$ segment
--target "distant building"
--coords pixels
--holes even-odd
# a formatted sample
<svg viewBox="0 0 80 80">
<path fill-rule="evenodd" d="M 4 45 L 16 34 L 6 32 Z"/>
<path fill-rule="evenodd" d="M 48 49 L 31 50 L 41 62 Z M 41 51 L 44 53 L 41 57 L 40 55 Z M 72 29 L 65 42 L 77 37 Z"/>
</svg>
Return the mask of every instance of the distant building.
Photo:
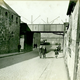
<svg viewBox="0 0 80 80">
<path fill-rule="evenodd" d="M 0 53 L 8 53 L 17 52 L 18 50 L 18 44 L 20 43 L 19 39 L 20 39 L 19 33 L 20 35 L 20 16 L 8 5 L 2 0 L 0 0 Z"/>
</svg>

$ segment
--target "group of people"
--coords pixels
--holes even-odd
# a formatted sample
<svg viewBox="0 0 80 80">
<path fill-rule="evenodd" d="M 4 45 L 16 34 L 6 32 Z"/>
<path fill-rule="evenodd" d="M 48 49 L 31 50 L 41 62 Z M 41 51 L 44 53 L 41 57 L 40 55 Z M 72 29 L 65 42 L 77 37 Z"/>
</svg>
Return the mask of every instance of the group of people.
<svg viewBox="0 0 80 80">
<path fill-rule="evenodd" d="M 46 58 L 46 49 L 45 45 L 40 45 L 39 52 L 40 59 L 41 58 Z M 61 45 L 58 45 L 58 47 L 56 47 L 55 54 L 56 59 L 57 58 L 59 53 L 61 50 Z"/>
<path fill-rule="evenodd" d="M 45 45 L 40 45 L 39 52 L 40 59 L 41 58 L 46 58 L 46 49 Z"/>
</svg>

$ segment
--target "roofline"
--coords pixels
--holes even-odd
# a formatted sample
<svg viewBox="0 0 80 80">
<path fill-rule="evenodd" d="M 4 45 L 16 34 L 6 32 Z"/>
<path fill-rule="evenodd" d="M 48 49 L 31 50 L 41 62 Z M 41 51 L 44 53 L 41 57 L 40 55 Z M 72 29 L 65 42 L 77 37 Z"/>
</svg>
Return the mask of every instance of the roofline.
<svg viewBox="0 0 80 80">
<path fill-rule="evenodd" d="M 6 9 L 4 10 L 11 12 L 9 13 L 14 13 L 12 14 L 19 16 L 17 17 L 21 17 L 21 16 L 5 8 L 0 5 L 1 8 Z"/>
<path fill-rule="evenodd" d="M 11 6 L 10 6 L 3 0 L 6 5 L 14 11 L 12 11 L 8 10 L 11 12 L 19 16 L 19 14 L 12 9 Z"/>
<path fill-rule="evenodd" d="M 69 3 L 68 10 L 67 11 L 67 15 L 70 15 L 71 13 L 71 11 L 72 13 L 76 4 L 77 0 L 70 0 Z"/>
<path fill-rule="evenodd" d="M 0 5 L 0 7 L 4 9 L 13 13 L 14 14 L 15 14 L 20 17 L 20 15 L 11 8 L 4 0 L 1 0 L 1 2 L 6 6 L 4 7 Z M 5 7 L 6 7 L 6 8 L 5 9 Z M 8 9 L 7 10 L 7 8 L 8 8 Z"/>
</svg>

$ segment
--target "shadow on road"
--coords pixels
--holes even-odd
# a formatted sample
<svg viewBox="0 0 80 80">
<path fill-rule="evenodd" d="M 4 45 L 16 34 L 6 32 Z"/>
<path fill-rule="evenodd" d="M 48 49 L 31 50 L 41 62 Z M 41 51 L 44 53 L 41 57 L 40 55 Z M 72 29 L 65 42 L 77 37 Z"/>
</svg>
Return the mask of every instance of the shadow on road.
<svg viewBox="0 0 80 80">
<path fill-rule="evenodd" d="M 2 58 L 0 58 L 0 69 L 14 64 L 27 60 L 34 58 L 38 56 L 39 56 L 39 54 L 38 49 L 35 50 L 27 53 L 15 55 Z"/>
<path fill-rule="evenodd" d="M 47 57 L 44 59 L 54 58 L 56 57 Z"/>
</svg>

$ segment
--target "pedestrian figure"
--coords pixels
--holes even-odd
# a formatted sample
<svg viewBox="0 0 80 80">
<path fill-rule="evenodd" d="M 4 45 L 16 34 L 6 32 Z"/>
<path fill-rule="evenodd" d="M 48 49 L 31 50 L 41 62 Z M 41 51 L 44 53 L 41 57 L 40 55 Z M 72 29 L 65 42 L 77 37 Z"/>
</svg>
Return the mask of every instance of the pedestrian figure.
<svg viewBox="0 0 80 80">
<path fill-rule="evenodd" d="M 18 48 L 18 52 L 22 51 L 21 50 L 21 45 L 19 43 Z"/>
<path fill-rule="evenodd" d="M 34 44 L 34 48 L 37 48 L 37 44 Z"/>
<path fill-rule="evenodd" d="M 61 45 L 59 44 L 57 48 L 58 51 L 61 51 Z"/>
<path fill-rule="evenodd" d="M 35 44 L 36 49 L 37 48 L 37 44 Z"/>
<path fill-rule="evenodd" d="M 43 58 L 46 58 L 46 48 L 44 44 L 43 49 Z"/>
<path fill-rule="evenodd" d="M 57 58 L 59 53 L 58 54 L 58 49 L 56 47 L 55 54 L 56 59 Z"/>
<path fill-rule="evenodd" d="M 39 55 L 41 59 L 42 57 L 42 51 L 43 53 L 42 45 L 40 45 L 39 51 Z"/>
</svg>

